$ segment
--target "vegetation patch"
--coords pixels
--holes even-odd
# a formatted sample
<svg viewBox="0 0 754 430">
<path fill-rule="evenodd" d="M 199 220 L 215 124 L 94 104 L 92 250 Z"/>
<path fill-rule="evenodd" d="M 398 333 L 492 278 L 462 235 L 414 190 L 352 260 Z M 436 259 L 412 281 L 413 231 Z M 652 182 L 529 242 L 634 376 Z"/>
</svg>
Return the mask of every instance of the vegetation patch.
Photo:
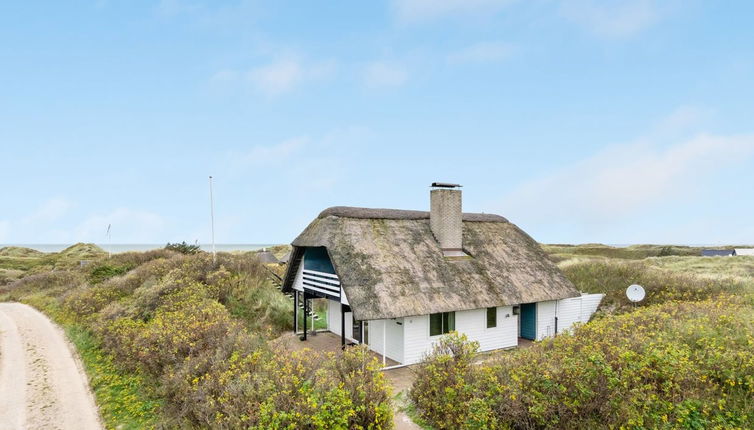
<svg viewBox="0 0 754 430">
<path fill-rule="evenodd" d="M 419 368 L 410 396 L 422 418 L 438 429 L 461 428 L 555 428 L 559 429 L 604 428 L 652 428 L 663 429 L 754 428 L 754 359 L 754 309 L 751 302 L 731 297 L 719 297 L 699 302 L 672 302 L 643 308 L 631 313 L 609 316 L 579 328 L 571 335 L 563 335 L 476 366 L 469 364 L 475 355 L 476 345 L 455 334 L 446 338 Z"/>
<path fill-rule="evenodd" d="M 565 275 L 581 292 L 606 294 L 600 308 L 606 312 L 623 312 L 632 310 L 636 306 L 647 306 L 674 300 L 686 300 L 697 301 L 716 296 L 722 293 L 737 294 L 753 291 L 754 284 L 750 278 L 745 279 L 741 278 L 698 276 L 682 270 L 665 270 L 647 261 L 661 261 L 665 259 L 651 259 L 643 261 L 576 259 L 558 264 Z M 635 305 L 628 300 L 625 293 L 627 287 L 632 284 L 641 284 L 648 294 L 640 305 Z"/>
<path fill-rule="evenodd" d="M 270 272 L 251 254 L 218 254 L 216 259 L 204 252 L 188 255 L 171 250 L 158 250 L 145 253 L 128 253 L 100 257 L 85 265 L 72 265 L 64 269 L 28 275 L 3 287 L 1 299 L 23 301 L 47 313 L 66 329 L 84 361 L 108 428 L 193 428 L 388 429 L 392 427 L 392 406 L 389 390 L 377 362 L 364 348 L 350 348 L 342 353 L 290 352 L 271 345 L 270 340 L 292 327 L 292 302 L 269 281 Z"/>
<path fill-rule="evenodd" d="M 85 367 L 102 416 L 105 423 L 106 428 L 128 430 L 151 429 L 157 426 L 157 418 L 163 402 L 155 393 L 155 389 L 142 374 L 134 372 L 124 372 L 116 363 L 113 356 L 103 351 L 98 341 L 88 330 L 76 325 L 71 325 L 65 328 L 67 336 L 76 347 Z"/>
</svg>

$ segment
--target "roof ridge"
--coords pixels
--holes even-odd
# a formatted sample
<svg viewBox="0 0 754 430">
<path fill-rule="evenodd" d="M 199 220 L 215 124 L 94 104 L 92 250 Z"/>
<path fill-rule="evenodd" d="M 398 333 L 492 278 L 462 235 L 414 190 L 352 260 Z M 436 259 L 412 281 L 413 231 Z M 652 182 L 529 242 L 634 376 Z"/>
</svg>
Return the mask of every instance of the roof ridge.
<svg viewBox="0 0 754 430">
<path fill-rule="evenodd" d="M 352 207 L 346 206 L 335 206 L 323 210 L 318 216 L 318 218 L 324 218 L 329 216 L 333 216 L 345 218 L 370 219 L 383 219 L 414 220 L 429 219 L 430 211 L 424 211 L 397 209 L 375 208 Z M 509 222 L 506 218 L 496 214 L 476 213 L 471 213 L 463 212 L 462 217 L 463 221 L 472 222 Z"/>
</svg>

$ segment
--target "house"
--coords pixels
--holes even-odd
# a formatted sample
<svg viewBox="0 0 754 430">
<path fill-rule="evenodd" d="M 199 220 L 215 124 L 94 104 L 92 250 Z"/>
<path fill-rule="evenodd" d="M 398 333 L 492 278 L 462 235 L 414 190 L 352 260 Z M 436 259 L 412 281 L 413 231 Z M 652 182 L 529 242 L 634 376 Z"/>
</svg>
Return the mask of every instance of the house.
<svg viewBox="0 0 754 430">
<path fill-rule="evenodd" d="M 264 264 L 278 264 L 279 260 L 276 258 L 272 252 L 268 251 L 264 248 L 261 250 L 256 252 L 256 255 L 259 261 Z"/>
<path fill-rule="evenodd" d="M 736 248 L 734 251 L 734 255 L 739 256 L 754 256 L 754 248 Z"/>
<path fill-rule="evenodd" d="M 538 340 L 568 330 L 575 322 L 587 322 L 604 296 L 581 294 L 549 259 L 537 242 L 501 215 L 462 212 L 461 191 L 457 185 L 434 183 L 430 195 L 430 211 L 333 207 L 325 210 L 295 239 L 282 291 L 294 293 L 294 331 L 299 332 L 298 302 L 302 300 L 306 312 L 312 300 L 328 299 L 327 328 L 341 337 L 341 343 L 363 343 L 379 354 L 403 365 L 417 363 L 442 335 L 454 330 L 466 334 L 470 340 L 478 341 L 482 351 L 516 347 L 520 338 Z M 302 340 L 306 340 L 306 319 L 304 319 Z"/>
<path fill-rule="evenodd" d="M 701 256 L 711 257 L 722 256 L 733 256 L 737 255 L 736 250 L 718 249 L 703 249 L 701 252 Z"/>
</svg>

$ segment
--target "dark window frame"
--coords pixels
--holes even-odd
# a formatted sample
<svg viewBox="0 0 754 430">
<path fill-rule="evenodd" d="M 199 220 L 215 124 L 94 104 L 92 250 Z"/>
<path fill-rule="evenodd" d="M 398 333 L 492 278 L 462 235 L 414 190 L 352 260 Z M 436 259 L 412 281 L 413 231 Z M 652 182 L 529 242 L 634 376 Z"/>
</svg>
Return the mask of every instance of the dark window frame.
<svg viewBox="0 0 754 430">
<path fill-rule="evenodd" d="M 497 326 L 497 307 L 488 307 L 486 310 L 486 328 L 490 329 L 492 328 L 496 328 Z"/>
<path fill-rule="evenodd" d="M 455 311 L 451 312 L 435 313 L 429 315 L 429 330 L 430 336 L 441 336 L 455 330 Z"/>
</svg>

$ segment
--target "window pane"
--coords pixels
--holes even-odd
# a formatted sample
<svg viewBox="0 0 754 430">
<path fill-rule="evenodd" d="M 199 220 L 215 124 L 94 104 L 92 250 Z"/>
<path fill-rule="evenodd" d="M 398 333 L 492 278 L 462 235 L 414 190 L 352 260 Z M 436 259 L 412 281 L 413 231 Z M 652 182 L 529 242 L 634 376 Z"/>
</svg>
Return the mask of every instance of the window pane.
<svg viewBox="0 0 754 430">
<path fill-rule="evenodd" d="M 439 313 L 435 314 L 430 314 L 430 336 L 434 336 L 442 334 L 442 314 Z"/>
<path fill-rule="evenodd" d="M 453 312 L 449 312 L 447 313 L 443 313 L 443 333 L 449 333 L 449 332 L 454 330 L 455 328 L 455 313 Z"/>
<path fill-rule="evenodd" d="M 487 328 L 492 328 L 496 327 L 497 313 L 497 308 L 495 307 L 490 307 L 492 308 L 487 308 Z"/>
</svg>

